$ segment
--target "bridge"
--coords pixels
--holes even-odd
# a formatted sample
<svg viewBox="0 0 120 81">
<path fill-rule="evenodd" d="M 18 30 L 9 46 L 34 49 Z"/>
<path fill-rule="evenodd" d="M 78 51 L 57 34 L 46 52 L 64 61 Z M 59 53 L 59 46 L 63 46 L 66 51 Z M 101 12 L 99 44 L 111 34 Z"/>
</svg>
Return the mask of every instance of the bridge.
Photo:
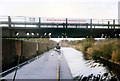
<svg viewBox="0 0 120 81">
<path fill-rule="evenodd" d="M 0 18 L 0 27 L 2 27 L 2 37 L 5 38 L 119 38 L 120 36 L 120 24 L 118 24 L 118 20 L 116 19 L 106 19 L 102 20 L 98 19 L 79 19 L 61 18 L 56 19 L 54 18 L 49 18 L 31 17 L 15 17 L 7 16 L 3 16 L 1 17 Z"/>
</svg>

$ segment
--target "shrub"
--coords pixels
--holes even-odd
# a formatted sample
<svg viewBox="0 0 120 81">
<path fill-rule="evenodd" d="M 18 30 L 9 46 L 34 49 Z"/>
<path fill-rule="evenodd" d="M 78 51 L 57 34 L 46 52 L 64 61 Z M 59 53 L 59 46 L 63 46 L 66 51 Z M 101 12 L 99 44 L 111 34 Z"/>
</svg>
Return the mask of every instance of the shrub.
<svg viewBox="0 0 120 81">
<path fill-rule="evenodd" d="M 102 52 L 102 56 L 108 60 L 112 59 L 111 58 L 112 52 L 112 48 L 110 42 L 109 44 L 105 44 L 102 48 L 101 50 Z"/>
<path fill-rule="evenodd" d="M 88 42 L 87 42 L 83 43 L 82 44 L 82 49 L 83 47 L 82 51 L 84 52 L 88 50 L 86 49 L 92 46 L 92 44 Z"/>
<path fill-rule="evenodd" d="M 100 50 L 93 50 L 92 53 L 92 55 L 90 55 L 94 58 L 93 59 L 101 58 L 100 57 L 102 53 Z"/>
<path fill-rule="evenodd" d="M 112 54 L 112 58 L 110 59 L 114 62 L 118 61 L 117 56 L 118 58 L 118 54 L 116 54 L 113 50 Z"/>
</svg>

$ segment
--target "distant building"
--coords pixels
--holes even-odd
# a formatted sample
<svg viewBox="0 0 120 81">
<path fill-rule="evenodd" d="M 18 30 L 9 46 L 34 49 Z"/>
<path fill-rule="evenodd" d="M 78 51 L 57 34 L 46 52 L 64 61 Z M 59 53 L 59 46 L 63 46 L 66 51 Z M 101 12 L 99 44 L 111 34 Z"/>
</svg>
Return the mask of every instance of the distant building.
<svg viewBox="0 0 120 81">
<path fill-rule="evenodd" d="M 118 19 L 119 19 L 118 23 L 120 24 L 120 0 L 118 3 Z"/>
</svg>

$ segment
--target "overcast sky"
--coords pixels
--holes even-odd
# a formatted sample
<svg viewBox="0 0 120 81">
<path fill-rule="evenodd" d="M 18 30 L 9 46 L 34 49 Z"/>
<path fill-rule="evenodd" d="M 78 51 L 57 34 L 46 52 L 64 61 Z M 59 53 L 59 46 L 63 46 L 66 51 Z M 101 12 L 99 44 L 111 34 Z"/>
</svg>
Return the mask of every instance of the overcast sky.
<svg viewBox="0 0 120 81">
<path fill-rule="evenodd" d="M 118 19 L 118 1 L 120 1 L 120 0 L 0 0 L 0 16 L 22 16 L 39 17 L 43 17 L 60 18 L 80 18 L 101 19 Z M 58 41 L 61 39 L 52 39 Z M 71 40 L 73 39 L 68 39 Z"/>
<path fill-rule="evenodd" d="M 41 17 L 46 17 L 63 18 L 87 18 L 104 19 L 117 19 L 118 17 L 118 1 L 120 0 L 0 0 L 0 15 L 4 15 L 9 16 L 7 15 L 14 16 L 24 16 Z"/>
</svg>

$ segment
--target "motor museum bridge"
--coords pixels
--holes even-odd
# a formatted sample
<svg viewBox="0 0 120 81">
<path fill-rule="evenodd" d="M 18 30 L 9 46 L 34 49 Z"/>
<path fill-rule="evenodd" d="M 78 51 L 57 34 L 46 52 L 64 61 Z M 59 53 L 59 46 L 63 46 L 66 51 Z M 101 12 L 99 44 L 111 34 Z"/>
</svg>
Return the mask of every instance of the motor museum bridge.
<svg viewBox="0 0 120 81">
<path fill-rule="evenodd" d="M 106 19 L 102 20 L 98 19 L 79 19 L 61 18 L 49 18 L 31 17 L 15 17 L 7 16 L 4 16 L 0 17 L 0 27 L 2 27 L 2 37 L 5 38 L 119 38 L 120 36 L 120 24 L 118 24 L 118 21 L 120 20 L 114 19 Z"/>
</svg>

